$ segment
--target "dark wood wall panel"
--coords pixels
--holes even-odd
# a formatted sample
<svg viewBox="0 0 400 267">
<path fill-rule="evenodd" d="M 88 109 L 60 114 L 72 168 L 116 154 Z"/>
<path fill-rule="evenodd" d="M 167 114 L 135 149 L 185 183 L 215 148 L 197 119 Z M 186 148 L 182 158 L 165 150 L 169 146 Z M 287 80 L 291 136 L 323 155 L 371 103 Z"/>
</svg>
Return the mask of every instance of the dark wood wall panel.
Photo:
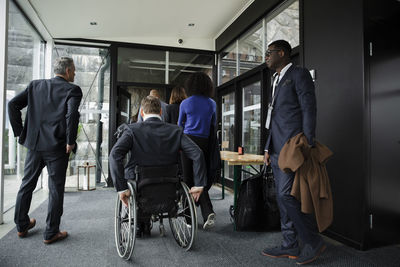
<svg viewBox="0 0 400 267">
<path fill-rule="evenodd" d="M 309 69 L 315 69 L 316 73 L 317 117 L 317 138 L 333 150 L 334 156 L 327 165 L 332 187 L 334 202 L 334 221 L 328 232 L 354 246 L 361 248 L 364 241 L 367 200 L 367 172 L 365 164 L 366 147 L 365 124 L 367 118 L 364 116 L 365 106 L 364 80 L 363 11 L 362 0 L 348 1 L 344 0 L 330 1 L 308 0 L 303 1 L 304 64 Z"/>
</svg>

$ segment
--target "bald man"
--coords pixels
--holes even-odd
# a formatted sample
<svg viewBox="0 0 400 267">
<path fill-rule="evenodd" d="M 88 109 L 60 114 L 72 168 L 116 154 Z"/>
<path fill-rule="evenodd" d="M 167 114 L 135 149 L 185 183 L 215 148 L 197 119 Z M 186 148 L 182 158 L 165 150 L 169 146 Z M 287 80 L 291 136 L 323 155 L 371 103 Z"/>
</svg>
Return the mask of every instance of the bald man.
<svg viewBox="0 0 400 267">
<path fill-rule="evenodd" d="M 161 103 L 161 109 L 162 113 L 161 116 L 163 121 L 168 121 L 168 119 L 166 111 L 167 104 L 160 99 L 160 95 L 158 90 L 154 89 L 152 89 L 149 94 L 149 96 L 151 96 L 155 97 L 159 99 Z M 138 118 L 137 122 L 141 122 L 143 121 L 143 117 L 141 115 L 139 111 Z M 140 111 L 140 108 L 139 109 Z"/>
</svg>

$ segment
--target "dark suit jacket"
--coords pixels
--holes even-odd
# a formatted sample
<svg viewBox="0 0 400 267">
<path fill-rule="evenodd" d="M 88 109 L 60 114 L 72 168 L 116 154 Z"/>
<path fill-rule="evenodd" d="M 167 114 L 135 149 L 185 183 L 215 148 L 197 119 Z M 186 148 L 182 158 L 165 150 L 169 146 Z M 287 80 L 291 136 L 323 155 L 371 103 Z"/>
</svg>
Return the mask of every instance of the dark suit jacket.
<svg viewBox="0 0 400 267">
<path fill-rule="evenodd" d="M 179 110 L 180 104 L 168 104 L 166 107 L 167 120 L 164 120 L 167 122 L 173 124 L 177 124 L 179 116 Z"/>
<path fill-rule="evenodd" d="M 125 130 L 112 149 L 109 157 L 110 173 L 117 191 L 121 191 L 127 189 L 127 182 L 124 178 L 124 159 L 129 150 L 131 153 L 131 157 L 130 161 L 135 165 L 144 166 L 159 166 L 177 164 L 181 150 L 194 162 L 193 169 L 195 179 L 194 186 L 206 186 L 207 181 L 205 160 L 201 149 L 191 140 L 187 136 L 183 134 L 183 130 L 179 126 L 163 122 L 157 118 L 150 118 L 143 122 L 130 124 Z"/>
<path fill-rule="evenodd" d="M 269 135 L 266 143 L 265 150 L 269 150 L 269 154 L 275 153 L 279 154 L 286 141 L 301 132 L 304 133 L 310 145 L 314 144 L 316 121 L 316 103 L 314 83 L 308 70 L 307 69 L 292 65 L 283 76 L 275 90 L 276 94 L 274 108 L 272 114 Z"/>
<path fill-rule="evenodd" d="M 60 149 L 65 149 L 66 144 L 73 145 L 76 141 L 79 118 L 78 108 L 82 97 L 82 92 L 80 87 L 68 82 L 63 78 L 58 76 L 51 79 L 44 79 L 32 81 L 25 90 L 9 101 L 8 105 L 9 119 L 15 136 L 19 136 L 19 143 L 31 150 L 38 151 L 52 151 Z M 26 116 L 24 124 L 22 123 L 21 110 L 27 106 Z"/>
</svg>

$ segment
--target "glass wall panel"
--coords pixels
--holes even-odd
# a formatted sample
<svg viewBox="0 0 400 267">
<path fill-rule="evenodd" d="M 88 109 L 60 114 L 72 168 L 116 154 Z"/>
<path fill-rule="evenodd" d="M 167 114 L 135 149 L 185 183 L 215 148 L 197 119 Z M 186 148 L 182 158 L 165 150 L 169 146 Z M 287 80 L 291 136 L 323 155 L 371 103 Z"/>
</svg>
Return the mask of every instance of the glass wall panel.
<svg viewBox="0 0 400 267">
<path fill-rule="evenodd" d="M 235 93 L 233 92 L 226 95 L 222 96 L 222 120 L 221 118 L 222 124 L 222 142 L 221 146 L 222 150 L 234 151 L 235 149 L 234 145 L 235 127 Z M 228 162 L 224 162 L 224 173 L 225 177 L 233 179 L 233 166 L 228 166 Z"/>
<path fill-rule="evenodd" d="M 267 45 L 275 40 L 282 39 L 287 40 L 293 48 L 299 45 L 299 1 L 295 1 L 287 7 L 276 15 L 272 17 L 267 16 L 266 31 L 266 41 Z"/>
<path fill-rule="evenodd" d="M 247 86 L 243 87 L 243 104 L 242 111 L 243 109 L 242 136 L 242 145 L 244 148 L 245 153 L 257 154 L 260 152 L 261 128 L 260 122 L 261 120 L 261 85 L 260 81 L 254 83 Z"/>
<path fill-rule="evenodd" d="M 36 79 L 43 78 L 44 72 L 44 54 L 45 44 L 20 11 L 15 5 L 13 1 L 9 1 L 8 49 L 7 79 L 6 88 L 6 103 L 1 104 L 6 106 L 11 99 L 25 89 L 31 80 Z M 17 138 L 14 137 L 13 131 L 9 123 L 8 111 L 6 111 L 6 122 L 4 134 L 4 147 L 1 149 L 4 157 L 4 165 L 0 167 L 4 168 L 4 197 L 3 210 L 6 211 L 15 205 L 16 195 L 24 174 L 24 165 L 27 149 L 17 143 Z M 26 109 L 22 109 L 22 119 L 25 120 Z M 36 189 L 41 188 L 41 180 L 40 180 Z"/>
<path fill-rule="evenodd" d="M 264 52 L 262 51 L 263 47 L 263 34 L 262 22 L 260 22 L 245 35 L 239 39 L 239 63 L 240 75 L 251 69 L 263 63 L 263 58 Z"/>
<path fill-rule="evenodd" d="M 206 55 L 190 53 L 174 52 L 169 52 L 169 84 L 173 84 L 179 86 L 183 86 L 185 81 L 191 73 L 200 71 L 208 74 L 212 79 L 212 72 L 214 60 L 214 55 Z"/>
<path fill-rule="evenodd" d="M 142 49 L 130 48 L 118 48 L 118 65 L 117 76 L 118 82 L 133 82 L 152 83 L 156 83 L 165 84 L 165 72 L 166 52 L 162 51 Z"/>
<path fill-rule="evenodd" d="M 234 43 L 234 44 L 227 48 L 219 54 L 220 60 L 219 78 L 220 84 L 222 84 L 232 79 L 238 75 L 236 70 L 237 66 L 236 53 L 236 43 Z"/>
<path fill-rule="evenodd" d="M 110 63 L 109 50 L 105 49 L 85 47 L 62 45 L 57 44 L 53 52 L 54 59 L 60 56 L 67 56 L 72 57 L 75 63 L 76 70 L 76 74 L 74 83 L 80 86 L 83 92 L 83 96 L 79 110 L 81 115 L 79 124 L 77 141 L 78 147 L 77 154 L 71 154 L 67 175 L 66 187 L 75 187 L 77 184 L 77 167 L 87 163 L 90 165 L 96 165 L 96 177 L 91 173 L 90 187 L 94 186 L 94 182 L 104 182 L 108 174 L 108 142 L 109 120 L 110 71 Z"/>
</svg>

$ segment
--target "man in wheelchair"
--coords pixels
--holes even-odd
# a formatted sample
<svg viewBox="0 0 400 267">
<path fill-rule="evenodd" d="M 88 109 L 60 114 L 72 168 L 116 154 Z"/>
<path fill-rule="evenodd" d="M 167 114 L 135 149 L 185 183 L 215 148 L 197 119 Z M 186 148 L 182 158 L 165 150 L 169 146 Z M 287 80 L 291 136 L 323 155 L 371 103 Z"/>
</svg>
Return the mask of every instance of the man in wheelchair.
<svg viewBox="0 0 400 267">
<path fill-rule="evenodd" d="M 166 173 L 173 173 L 177 174 L 177 166 L 180 156 L 180 151 L 186 154 L 193 162 L 193 171 L 195 179 L 195 184 L 189 191 L 196 202 L 203 191 L 204 186 L 206 186 L 206 167 L 204 157 L 202 151 L 193 141 L 183 134 L 183 130 L 179 126 L 166 123 L 161 120 L 161 104 L 159 99 L 151 96 L 147 96 L 142 100 L 140 112 L 145 121 L 138 123 L 134 123 L 127 126 L 111 151 L 109 158 L 110 171 L 115 187 L 118 192 L 120 200 L 128 207 L 128 200 L 132 193 L 128 187 L 127 179 L 134 178 L 128 176 L 124 170 L 124 159 L 128 152 L 131 152 L 131 158 L 128 162 L 136 167 L 136 173 L 140 175 L 140 170 L 151 170 L 156 173 L 163 169 L 164 176 L 173 176 Z M 150 214 L 143 211 L 144 205 L 141 209 L 139 204 L 140 221 L 138 223 L 139 228 L 138 230 L 139 234 L 150 235 Z M 149 191 L 145 194 L 151 194 L 151 190 Z M 138 187 L 140 187 L 138 180 Z"/>
</svg>

